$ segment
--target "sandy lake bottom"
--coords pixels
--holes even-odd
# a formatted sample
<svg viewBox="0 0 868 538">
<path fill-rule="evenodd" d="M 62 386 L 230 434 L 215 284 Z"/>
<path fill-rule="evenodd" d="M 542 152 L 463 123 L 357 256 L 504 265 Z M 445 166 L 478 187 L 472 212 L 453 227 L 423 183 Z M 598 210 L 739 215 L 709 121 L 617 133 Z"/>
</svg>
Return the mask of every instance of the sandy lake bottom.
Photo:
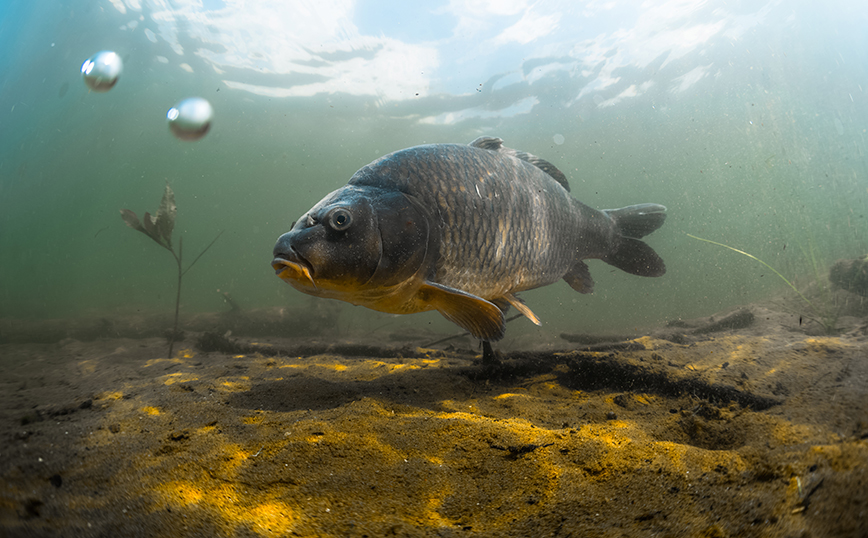
<svg viewBox="0 0 868 538">
<path fill-rule="evenodd" d="M 13 537 L 294 536 L 584 536 L 810 537 L 868 535 L 868 305 L 840 317 L 838 333 L 829 337 L 807 329 L 789 309 L 763 303 L 647 331 L 642 337 L 567 335 L 555 342 L 502 352 L 500 365 L 482 365 L 476 343 L 466 339 L 423 348 L 424 341 L 387 342 L 370 336 L 337 341 L 325 337 L 237 336 L 186 327 L 186 337 L 168 358 L 166 340 L 139 326 L 139 334 L 110 329 L 72 329 L 5 320 L 0 323 L 0 535 Z M 25 335 L 50 334 L 44 343 Z"/>
</svg>

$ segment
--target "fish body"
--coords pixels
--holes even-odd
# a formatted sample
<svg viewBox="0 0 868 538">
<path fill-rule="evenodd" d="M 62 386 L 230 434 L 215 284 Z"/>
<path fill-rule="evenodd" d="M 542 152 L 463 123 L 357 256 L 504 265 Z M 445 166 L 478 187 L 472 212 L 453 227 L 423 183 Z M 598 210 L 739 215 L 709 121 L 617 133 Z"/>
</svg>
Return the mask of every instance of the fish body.
<svg viewBox="0 0 868 538">
<path fill-rule="evenodd" d="M 830 268 L 829 279 L 835 287 L 846 290 L 864 297 L 868 297 L 868 255 L 857 259 L 845 260 L 839 260 Z"/>
<path fill-rule="evenodd" d="M 504 335 L 504 314 L 511 304 L 536 324 L 540 322 L 515 293 L 565 280 L 575 290 L 589 294 L 594 287 L 585 259 L 597 258 L 630 273 L 643 276 L 662 276 L 666 265 L 641 238 L 663 225 L 666 208 L 655 203 L 599 212 L 571 197 L 566 177 L 550 163 L 532 155 L 504 147 L 501 139 L 484 137 L 467 144 L 435 144 L 412 147 L 383 156 L 356 172 L 345 186 L 329 194 L 302 216 L 275 244 L 272 265 L 278 275 L 300 291 L 320 297 L 335 298 L 383 312 L 402 314 L 435 310 L 482 340 L 497 340 Z"/>
</svg>

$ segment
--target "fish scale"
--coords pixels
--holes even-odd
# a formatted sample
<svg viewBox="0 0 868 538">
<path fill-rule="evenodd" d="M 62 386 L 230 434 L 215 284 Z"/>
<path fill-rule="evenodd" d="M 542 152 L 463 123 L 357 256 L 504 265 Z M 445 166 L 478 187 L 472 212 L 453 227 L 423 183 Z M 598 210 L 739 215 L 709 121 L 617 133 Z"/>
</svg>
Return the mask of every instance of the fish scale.
<svg viewBox="0 0 868 538">
<path fill-rule="evenodd" d="M 441 246 L 441 256 L 434 278 L 437 282 L 484 297 L 496 296 L 508 290 L 521 291 L 556 281 L 560 276 L 550 278 L 551 274 L 566 271 L 573 261 L 574 246 L 570 236 L 556 237 L 554 243 L 549 240 L 553 235 L 545 197 L 533 196 L 533 189 L 541 191 L 564 191 L 555 181 L 533 166 L 513 157 L 508 164 L 520 169 L 507 171 L 494 159 L 469 159 L 462 146 L 439 145 L 427 146 L 432 152 L 416 160 L 418 168 L 407 169 L 407 174 L 389 174 L 387 163 L 372 163 L 373 173 L 390 177 L 405 177 L 409 180 L 396 182 L 396 187 L 422 199 L 424 203 L 435 203 L 441 212 L 450 216 L 443 220 L 446 228 Z M 499 260 L 494 256 L 497 221 L 505 221 L 514 233 Z M 432 160 L 438 163 L 433 174 L 428 173 L 427 163 Z M 514 273 L 520 277 L 504 282 L 504 277 Z M 454 159 L 441 157 L 458 153 L 462 157 Z M 454 189 L 456 182 L 465 188 Z M 530 215 L 522 214 L 521 209 L 528 211 Z M 434 182 L 434 188 L 425 183 Z"/>
</svg>

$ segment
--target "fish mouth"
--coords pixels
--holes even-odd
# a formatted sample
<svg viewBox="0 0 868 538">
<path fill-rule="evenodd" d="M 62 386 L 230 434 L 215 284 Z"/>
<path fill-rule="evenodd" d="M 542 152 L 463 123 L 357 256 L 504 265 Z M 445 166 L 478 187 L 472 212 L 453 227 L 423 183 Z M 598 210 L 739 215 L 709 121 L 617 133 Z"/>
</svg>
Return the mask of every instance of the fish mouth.
<svg viewBox="0 0 868 538">
<path fill-rule="evenodd" d="M 290 255 L 295 259 L 289 259 L 279 256 L 274 258 L 271 265 L 278 277 L 285 281 L 292 283 L 306 280 L 310 282 L 313 287 L 317 287 L 312 276 L 311 266 L 309 262 L 299 255 L 294 250 Z"/>
</svg>

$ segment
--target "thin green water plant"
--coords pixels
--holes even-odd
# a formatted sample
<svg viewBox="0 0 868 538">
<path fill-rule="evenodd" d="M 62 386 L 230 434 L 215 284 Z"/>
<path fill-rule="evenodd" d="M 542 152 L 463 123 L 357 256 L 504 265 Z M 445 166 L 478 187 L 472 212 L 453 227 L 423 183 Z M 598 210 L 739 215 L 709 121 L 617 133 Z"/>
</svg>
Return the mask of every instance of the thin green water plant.
<svg viewBox="0 0 868 538">
<path fill-rule="evenodd" d="M 178 274 L 177 279 L 177 288 L 173 329 L 169 338 L 169 344 L 168 357 L 172 357 L 173 347 L 178 335 L 180 298 L 181 294 L 182 278 L 216 241 L 222 235 L 222 230 L 216 236 L 184 270 L 182 265 L 183 245 L 183 236 L 179 237 L 177 253 L 172 245 L 172 236 L 177 212 L 177 208 L 173 192 L 167 183 L 156 216 L 145 212 L 141 222 L 135 212 L 128 209 L 121 209 L 120 212 L 123 220 L 127 226 L 144 234 L 171 253 L 176 261 Z"/>
<path fill-rule="evenodd" d="M 686 235 L 692 238 L 728 249 L 748 257 L 762 264 L 784 281 L 810 308 L 816 317 L 812 319 L 822 326 L 825 334 L 834 334 L 837 330 L 837 323 L 838 319 L 837 310 L 830 307 L 826 309 L 820 309 L 815 303 L 810 300 L 788 279 L 776 269 L 761 259 L 751 254 L 722 243 L 703 238 L 687 233 Z M 820 274 L 819 265 L 813 249 L 811 249 L 809 258 L 810 258 L 814 272 L 818 282 L 822 281 Z"/>
</svg>

